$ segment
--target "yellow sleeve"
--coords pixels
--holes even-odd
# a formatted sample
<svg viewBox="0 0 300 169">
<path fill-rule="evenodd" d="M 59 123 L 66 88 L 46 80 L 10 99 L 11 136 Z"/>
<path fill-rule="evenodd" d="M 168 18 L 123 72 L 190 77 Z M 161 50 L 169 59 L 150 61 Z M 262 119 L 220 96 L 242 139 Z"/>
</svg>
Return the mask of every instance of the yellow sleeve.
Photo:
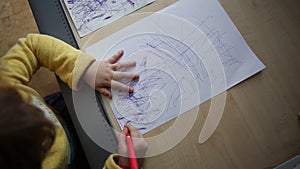
<svg viewBox="0 0 300 169">
<path fill-rule="evenodd" d="M 119 155 L 117 154 L 113 154 L 111 155 L 110 155 L 108 159 L 107 159 L 104 167 L 102 168 L 105 169 L 121 169 L 121 168 L 120 166 L 116 164 L 115 160 L 117 160 L 115 159 L 119 157 Z"/>
<path fill-rule="evenodd" d="M 30 34 L 25 38 L 19 39 L 18 43 L 9 50 L 5 56 L 0 59 L 0 82 L 6 82 L 12 85 L 17 84 L 27 85 L 30 81 L 32 76 L 41 66 L 45 67 L 54 72 L 61 78 L 61 80 L 68 84 L 71 89 L 76 89 L 79 81 L 82 75 L 86 69 L 95 59 L 91 56 L 82 52 L 59 40 L 55 38 L 46 35 L 36 34 Z"/>
</svg>

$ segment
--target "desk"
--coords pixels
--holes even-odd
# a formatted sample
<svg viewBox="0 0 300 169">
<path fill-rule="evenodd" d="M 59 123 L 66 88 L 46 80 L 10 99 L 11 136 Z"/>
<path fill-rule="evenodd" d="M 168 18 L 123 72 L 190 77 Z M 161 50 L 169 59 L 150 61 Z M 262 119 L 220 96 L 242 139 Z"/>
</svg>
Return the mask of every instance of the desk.
<svg viewBox="0 0 300 169">
<path fill-rule="evenodd" d="M 282 0 L 266 0 L 262 1 L 250 0 L 246 1 L 230 0 L 220 0 L 220 2 L 235 24 L 251 48 L 262 62 L 266 65 L 266 69 L 256 75 L 227 91 L 227 98 L 223 116 L 219 126 L 209 140 L 202 144 L 198 143 L 199 134 L 209 109 L 210 100 L 199 106 L 199 114 L 197 118 L 196 123 L 186 137 L 174 148 L 160 155 L 148 158 L 144 160 L 143 168 L 230 168 L 269 168 L 277 165 L 295 156 L 300 153 L 300 124 L 297 116 L 300 110 L 300 91 L 299 87 L 300 79 L 300 59 L 299 55 L 300 51 L 300 11 L 298 10 L 300 2 L 296 0 L 280 1 Z M 121 19 L 99 30 L 101 34 L 96 40 L 100 40 L 121 29 L 133 21 L 125 22 Z M 167 6 L 175 2 L 175 0 L 157 0 L 156 2 L 138 11 L 139 12 L 154 12 Z M 169 125 L 167 124 L 144 136 L 148 137 L 154 135 L 166 129 Z M 80 46 L 85 44 L 90 35 L 83 38 L 77 37 Z"/>
</svg>

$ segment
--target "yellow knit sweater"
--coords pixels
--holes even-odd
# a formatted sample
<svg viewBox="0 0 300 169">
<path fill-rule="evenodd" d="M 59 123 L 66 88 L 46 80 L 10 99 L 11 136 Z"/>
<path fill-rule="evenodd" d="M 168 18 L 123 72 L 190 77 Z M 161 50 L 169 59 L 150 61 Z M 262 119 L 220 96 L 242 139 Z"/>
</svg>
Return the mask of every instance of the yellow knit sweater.
<svg viewBox="0 0 300 169">
<path fill-rule="evenodd" d="M 76 89 L 81 77 L 86 69 L 95 59 L 95 58 L 78 50 L 59 40 L 49 36 L 37 34 L 30 34 L 25 38 L 19 39 L 18 43 L 9 50 L 6 55 L 0 59 L 0 83 L 4 85 L 14 86 L 21 95 L 24 100 L 25 101 L 41 109 L 47 118 L 55 124 L 56 133 L 56 137 L 53 145 L 47 154 L 42 164 L 42 169 L 63 169 L 67 167 L 67 162 L 69 154 L 69 149 L 66 135 L 62 127 L 53 112 L 47 106 L 38 92 L 28 86 L 32 76 L 41 67 L 45 67 L 57 74 L 64 82 L 68 84 L 71 89 Z M 107 160 L 104 168 L 121 168 L 115 163 L 114 159 L 118 155 L 111 155 Z"/>
</svg>

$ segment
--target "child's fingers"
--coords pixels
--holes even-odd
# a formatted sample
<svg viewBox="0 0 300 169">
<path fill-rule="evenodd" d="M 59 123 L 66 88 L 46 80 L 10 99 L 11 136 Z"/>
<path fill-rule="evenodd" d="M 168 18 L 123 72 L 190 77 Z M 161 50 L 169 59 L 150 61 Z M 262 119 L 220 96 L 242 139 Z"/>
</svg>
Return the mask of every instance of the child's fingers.
<svg viewBox="0 0 300 169">
<path fill-rule="evenodd" d="M 139 133 L 138 129 L 133 126 L 129 124 L 130 125 L 126 125 L 126 126 L 128 129 L 130 133 L 133 138 L 142 138 L 142 136 L 140 132 Z"/>
<path fill-rule="evenodd" d="M 118 147 L 119 145 L 118 149 L 121 156 L 127 156 L 127 151 L 126 136 L 127 132 L 128 134 L 128 130 L 125 126 L 121 132 L 120 134 L 119 132 L 118 139 Z"/>
<path fill-rule="evenodd" d="M 114 72 L 113 77 L 114 80 L 125 79 L 130 79 L 133 80 L 131 79 L 136 79 L 140 76 L 138 74 L 125 72 Z"/>
<path fill-rule="evenodd" d="M 131 93 L 132 93 L 134 89 L 133 88 L 119 82 L 112 80 L 111 85 L 112 88 L 115 89 L 121 90 L 124 91 Z"/>
<path fill-rule="evenodd" d="M 111 99 L 112 99 L 112 96 L 111 91 L 106 88 L 97 88 L 96 90 L 101 94 Z"/>
<path fill-rule="evenodd" d="M 114 64 L 115 63 L 123 56 L 124 52 L 125 51 L 121 50 L 117 52 L 117 53 L 107 60 L 109 63 Z"/>
<path fill-rule="evenodd" d="M 146 141 L 144 139 L 142 135 L 139 131 L 138 129 L 133 126 L 129 124 L 125 125 L 125 127 L 128 128 L 128 132 L 129 131 L 132 138 L 136 154 L 138 158 L 142 158 L 147 150 L 148 149 L 148 145 Z"/>
<path fill-rule="evenodd" d="M 124 143 L 125 146 L 126 144 L 126 138 L 125 137 L 128 132 L 128 128 L 126 127 L 125 126 L 119 135 L 119 139 L 117 139 L 121 142 L 119 143 Z"/>
<path fill-rule="evenodd" d="M 114 63 L 113 65 L 113 69 L 118 70 L 122 69 L 123 68 L 132 67 L 136 66 L 136 61 L 126 61 L 128 62 L 124 62 Z"/>
</svg>

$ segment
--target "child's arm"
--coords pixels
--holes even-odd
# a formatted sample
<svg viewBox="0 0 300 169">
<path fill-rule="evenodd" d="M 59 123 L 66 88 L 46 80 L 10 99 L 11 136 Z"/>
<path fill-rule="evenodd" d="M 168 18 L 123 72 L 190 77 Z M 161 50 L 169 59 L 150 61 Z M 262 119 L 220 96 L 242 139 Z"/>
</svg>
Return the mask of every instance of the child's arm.
<svg viewBox="0 0 300 169">
<path fill-rule="evenodd" d="M 45 67 L 54 72 L 66 83 L 73 89 L 77 89 L 77 86 L 83 74 L 97 75 L 97 80 L 95 85 L 93 86 L 91 81 L 87 81 L 89 85 L 96 88 L 96 89 L 107 96 L 105 88 L 108 87 L 108 83 L 103 83 L 102 80 L 107 80 L 107 79 L 101 77 L 115 73 L 116 67 L 112 67 L 109 69 L 105 69 L 101 66 L 109 65 L 117 65 L 121 63 L 115 64 L 118 59 L 114 62 L 104 61 L 95 61 L 95 58 L 76 49 L 60 40 L 46 35 L 35 34 L 31 34 L 24 38 L 19 39 L 18 43 L 9 50 L 5 56 L 0 59 L 0 81 L 4 83 L 8 83 L 11 85 L 22 85 L 27 86 L 33 75 L 41 66 Z M 123 76 L 127 76 L 134 77 L 134 74 L 125 73 Z M 90 80 L 93 78 L 86 78 L 89 76 L 85 76 L 84 80 Z M 114 79 L 110 78 L 108 80 L 112 81 Z M 131 89 L 125 88 L 129 91 Z M 99 65 L 99 67 L 94 65 Z"/>
<path fill-rule="evenodd" d="M 78 50 L 59 40 L 49 36 L 37 34 L 30 34 L 25 38 L 19 39 L 17 44 L 12 47 L 7 53 L 6 55 L 2 57 L 0 63 L 1 78 L 2 82 L 4 77 L 9 83 L 28 85 L 33 75 L 41 66 L 45 67 L 54 72 L 65 82 L 72 88 L 75 89 L 78 82 L 85 69 L 96 59 L 88 55 L 82 53 Z"/>
</svg>

